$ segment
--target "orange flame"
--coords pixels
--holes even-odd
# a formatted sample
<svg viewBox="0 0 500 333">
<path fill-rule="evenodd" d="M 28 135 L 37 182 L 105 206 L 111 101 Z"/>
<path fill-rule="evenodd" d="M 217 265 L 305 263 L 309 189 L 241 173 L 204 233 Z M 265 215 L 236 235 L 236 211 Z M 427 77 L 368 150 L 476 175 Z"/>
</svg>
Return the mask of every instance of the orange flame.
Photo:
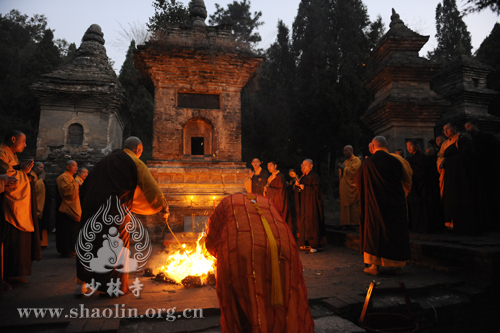
<svg viewBox="0 0 500 333">
<path fill-rule="evenodd" d="M 200 276 L 203 283 L 209 273 L 213 273 L 215 269 L 215 258 L 208 253 L 204 245 L 204 241 L 200 245 L 200 240 L 204 237 L 204 233 L 201 233 L 196 243 L 196 249 L 192 246 L 186 244 L 182 244 L 181 249 L 178 250 L 173 254 L 168 257 L 167 262 L 159 270 L 163 272 L 170 278 L 178 283 L 180 283 L 186 276 Z"/>
</svg>

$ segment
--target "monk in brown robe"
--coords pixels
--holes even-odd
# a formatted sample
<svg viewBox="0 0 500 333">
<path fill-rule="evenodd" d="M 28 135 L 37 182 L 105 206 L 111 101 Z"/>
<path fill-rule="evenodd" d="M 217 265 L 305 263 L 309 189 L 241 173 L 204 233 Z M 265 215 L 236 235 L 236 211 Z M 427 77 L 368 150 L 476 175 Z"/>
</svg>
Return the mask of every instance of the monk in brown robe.
<svg viewBox="0 0 500 333">
<path fill-rule="evenodd" d="M 269 172 L 261 167 L 262 161 L 257 158 L 253 158 L 252 163 L 253 171 L 249 169 L 249 173 L 245 181 L 245 187 L 247 192 L 257 194 L 263 195 L 265 185 L 267 184 L 267 180 L 269 176 Z"/>
<path fill-rule="evenodd" d="M 444 171 L 442 186 L 442 200 L 445 223 L 446 227 L 453 230 L 458 233 L 469 235 L 475 234 L 482 231 L 483 223 L 482 209 L 479 209 L 483 203 L 481 201 L 481 194 L 479 189 L 480 181 L 477 176 L 477 167 L 474 157 L 474 147 L 471 138 L 467 135 L 459 133 L 454 125 L 449 123 L 443 126 L 443 133 L 449 138 L 442 145 L 438 155 L 437 165 L 440 170 Z"/>
<path fill-rule="evenodd" d="M 303 270 L 298 251 L 293 235 L 283 219 L 275 204 L 271 203 L 270 199 L 260 195 L 238 193 L 232 195 L 222 200 L 210 217 L 207 230 L 206 249 L 217 258 L 217 282 L 216 289 L 221 310 L 221 331 L 229 333 L 238 332 L 303 332 L 301 333 L 314 332 L 314 322 L 309 309 L 307 293 L 302 271 Z"/>
<path fill-rule="evenodd" d="M 435 174 L 436 170 L 434 163 L 425 154 L 421 152 L 419 144 L 413 140 L 409 140 L 406 144 L 409 155 L 406 159 L 412 168 L 413 173 L 411 190 L 407 197 L 409 221 L 410 229 L 415 232 L 428 233 L 435 231 L 441 228 L 440 221 L 441 212 L 440 206 L 439 183 Z"/>
<path fill-rule="evenodd" d="M 20 164 L 18 159 L 17 154 L 22 152 L 26 146 L 26 137 L 24 133 L 16 130 L 12 130 L 5 136 L 5 143 L 0 144 L 0 174 L 6 174 L 10 177 L 15 177 L 17 180 L 15 187 L 5 187 L 4 194 L 4 210 L 6 223 L 3 236 L 4 256 L 4 277 L 8 282 L 15 283 L 26 283 L 27 279 L 21 277 L 31 275 L 32 260 L 41 260 L 40 240 L 38 236 L 38 225 L 32 208 L 33 202 L 30 180 L 28 176 L 34 164 L 33 160 L 27 161 Z M 36 237 L 33 235 L 36 231 Z"/>
<path fill-rule="evenodd" d="M 56 244 L 57 250 L 64 258 L 76 257 L 75 245 L 79 230 L 82 211 L 80 203 L 79 191 L 80 183 L 74 177 L 78 169 L 77 163 L 71 160 L 66 163 L 66 171 L 56 179 L 58 193 L 60 197 L 57 204 L 56 223 Z"/>
<path fill-rule="evenodd" d="M 324 218 L 323 199 L 323 194 L 320 185 L 320 179 L 318 174 L 313 171 L 313 160 L 307 159 L 302 162 L 301 168 L 303 173 L 300 181 L 296 180 L 296 186 L 301 189 L 299 193 L 300 207 L 300 213 L 298 217 L 297 227 L 299 235 L 298 242 L 301 249 L 309 249 L 311 253 L 316 253 L 318 248 L 326 244 L 326 231 Z"/>
<path fill-rule="evenodd" d="M 339 171 L 339 196 L 341 208 L 341 225 L 346 226 L 350 225 L 359 226 L 359 198 L 354 179 L 355 174 L 361 165 L 361 162 L 359 158 L 353 154 L 353 147 L 349 145 L 344 147 L 343 152 L 346 159 L 343 163 L 338 163 Z"/>
<path fill-rule="evenodd" d="M 121 257 L 129 251 L 131 232 L 126 228 L 130 219 L 129 213 L 119 220 L 121 209 L 125 208 L 134 213 L 145 215 L 150 215 L 162 212 L 164 216 L 168 218 L 168 204 L 162 192 L 145 164 L 139 159 L 143 150 L 142 142 L 136 137 L 130 137 L 125 140 L 124 151 L 118 150 L 102 158 L 90 172 L 81 189 L 82 215 L 82 220 L 77 249 L 77 288 L 74 295 L 80 297 L 86 290 L 85 284 L 96 282 L 100 284 L 97 290 L 104 295 L 108 292 L 107 283 L 115 283 L 120 279 L 119 290 L 123 293 L 128 292 L 128 281 L 129 273 L 120 271 L 120 267 L 113 266 L 113 262 L 106 262 L 112 268 L 106 273 L 96 272 L 89 268 L 88 263 L 82 260 L 92 257 L 98 258 L 98 252 L 103 246 L 103 242 L 111 236 L 118 237 L 123 246 L 121 248 L 123 253 L 116 253 L 117 257 Z M 97 223 L 103 227 L 93 240 L 86 239 L 87 233 L 92 230 L 92 223 Z M 92 245 L 92 249 L 88 250 L 88 245 Z M 106 224 L 104 219 L 112 222 Z M 102 214 L 107 208 L 107 213 Z"/>
<path fill-rule="evenodd" d="M 372 155 L 363 162 L 356 175 L 355 179 L 360 199 L 360 250 L 364 256 L 364 263 L 372 265 L 364 270 L 367 274 L 375 275 L 379 273 L 379 266 L 398 268 L 405 266 L 405 262 L 410 259 L 410 248 L 407 213 L 406 196 L 410 190 L 412 173 L 407 161 L 395 154 L 390 154 L 387 150 L 387 140 L 382 136 L 376 136 L 369 145 Z"/>
<path fill-rule="evenodd" d="M 267 185 L 265 187 L 264 195 L 270 198 L 277 206 L 288 226 L 289 226 L 293 234 L 295 231 L 295 225 L 293 225 L 293 221 L 290 208 L 289 201 L 287 197 L 287 187 L 288 185 L 285 177 L 277 168 L 277 163 L 273 161 L 268 163 L 267 167 L 271 175 L 268 179 Z"/>
</svg>

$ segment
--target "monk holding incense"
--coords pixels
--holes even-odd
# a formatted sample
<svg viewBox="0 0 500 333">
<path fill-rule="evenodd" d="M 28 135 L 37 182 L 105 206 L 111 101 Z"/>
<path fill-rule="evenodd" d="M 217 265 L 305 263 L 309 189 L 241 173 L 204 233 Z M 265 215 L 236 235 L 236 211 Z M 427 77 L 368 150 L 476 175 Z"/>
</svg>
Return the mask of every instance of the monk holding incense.
<svg viewBox="0 0 500 333">
<path fill-rule="evenodd" d="M 303 175 L 300 180 L 296 180 L 296 185 L 300 190 L 299 196 L 300 204 L 300 212 L 297 218 L 298 242 L 301 249 L 308 250 L 312 253 L 316 253 L 319 247 L 323 247 L 326 243 L 326 233 L 324 217 L 323 200 L 323 193 L 321 188 L 319 175 L 313 171 L 313 161 L 310 159 L 306 159 L 302 162 L 301 168 Z"/>
<path fill-rule="evenodd" d="M 130 137 L 125 140 L 124 150 L 118 150 L 102 158 L 90 172 L 81 189 L 82 217 L 82 222 L 77 250 L 78 255 L 77 266 L 77 287 L 75 293 L 75 297 L 81 297 L 87 288 L 86 284 L 92 284 L 103 295 L 109 294 L 107 284 L 120 282 L 117 293 L 121 295 L 128 291 L 129 265 L 129 247 L 131 234 L 129 210 L 134 213 L 145 215 L 150 215 L 162 212 L 163 216 L 168 217 L 168 204 L 161 190 L 145 164 L 138 158 L 142 155 L 143 147 L 141 140 L 136 137 Z M 106 254 L 104 244 L 120 244 L 119 251 L 113 252 L 117 260 L 106 260 L 110 257 L 100 257 L 100 252 Z M 96 266 L 85 260 L 92 257 L 96 259 Z M 117 265 L 119 259 L 124 259 L 124 266 Z M 94 233 L 95 227 L 100 227 L 99 232 Z M 95 238 L 88 238 L 93 231 Z M 100 270 L 96 270 L 97 264 L 101 264 Z"/>
<path fill-rule="evenodd" d="M 260 195 L 238 193 L 225 198 L 210 216 L 205 247 L 217 260 L 217 293 L 221 310 L 221 332 L 314 332 L 314 322 L 309 309 L 307 293 L 297 246 L 291 232 L 277 208 L 268 198 Z"/>
</svg>

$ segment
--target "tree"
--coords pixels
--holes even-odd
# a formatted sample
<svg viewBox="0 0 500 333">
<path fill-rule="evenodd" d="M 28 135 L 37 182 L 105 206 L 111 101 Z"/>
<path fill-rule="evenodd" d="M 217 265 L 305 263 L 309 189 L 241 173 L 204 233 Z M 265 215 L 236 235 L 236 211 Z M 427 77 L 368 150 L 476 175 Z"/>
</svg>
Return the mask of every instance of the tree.
<svg viewBox="0 0 500 333">
<path fill-rule="evenodd" d="M 326 156 L 339 154 L 343 145 L 350 144 L 356 146 L 363 135 L 359 116 L 364 113 L 370 102 L 370 97 L 364 89 L 364 81 L 368 78 L 370 63 L 370 52 L 383 32 L 383 25 L 380 19 L 374 23 L 369 22 L 366 8 L 360 0 L 302 0 L 299 6 L 298 14 L 293 25 L 293 46 L 298 59 L 295 80 L 294 105 L 295 113 L 294 118 L 295 150 L 299 153 L 317 160 L 328 160 Z"/>
<path fill-rule="evenodd" d="M 462 19 L 463 15 L 457 10 L 456 0 L 443 0 L 443 3 L 439 3 L 436 8 L 436 37 L 438 44 L 436 48 L 431 52 L 428 53 L 428 58 L 437 62 L 449 62 L 454 56 L 455 50 L 461 42 L 465 50 L 466 54 L 470 55 L 472 50 L 471 37 L 466 25 Z"/>
<path fill-rule="evenodd" d="M 130 103 L 130 119 L 124 131 L 126 136 L 134 135 L 140 138 L 143 143 L 144 149 L 143 159 L 149 159 L 152 155 L 152 139 L 153 137 L 151 129 L 153 125 L 154 100 L 143 84 L 143 79 L 139 71 L 135 68 L 133 60 L 133 53 L 135 49 L 135 41 L 132 39 L 125 60 L 120 71 L 118 79 L 125 90 Z"/>
<path fill-rule="evenodd" d="M 293 92 L 293 82 L 295 67 L 295 57 L 292 50 L 289 32 L 289 28 L 280 20 L 277 26 L 278 32 L 276 40 L 267 50 L 265 56 L 265 61 L 257 73 L 258 81 L 258 90 L 254 92 L 247 86 L 242 92 L 242 125 L 243 157 L 245 161 L 258 157 L 267 161 L 275 160 L 283 167 L 293 165 L 293 152 L 289 151 L 291 135 Z M 263 135 L 263 133 L 272 133 L 272 135 Z"/>
<path fill-rule="evenodd" d="M 149 24 L 147 24 L 150 31 L 165 31 L 169 25 L 187 25 L 191 23 L 190 18 L 189 8 L 192 2 L 189 3 L 187 8 L 181 1 L 174 0 L 153 0 L 153 6 L 155 10 L 154 16 L 149 19 Z"/>
<path fill-rule="evenodd" d="M 470 5 L 466 10 L 468 12 L 478 12 L 483 10 L 489 7 L 492 11 L 497 13 L 497 15 L 500 15 L 500 0 L 467 0 L 467 4 L 471 4 Z"/>
<path fill-rule="evenodd" d="M 36 100 L 29 90 L 29 86 L 41 75 L 52 72 L 61 64 L 62 58 L 59 49 L 54 41 L 53 31 L 47 28 L 47 18 L 42 15 L 34 15 L 30 18 L 16 10 L 13 10 L 4 16 L 0 15 L 0 66 L 0 114 L 2 118 L 0 122 L 0 131 L 4 133 L 8 130 L 14 128 L 20 129 L 27 134 L 28 144 L 27 153 L 33 154 L 36 147 L 36 138 L 38 129 L 39 111 Z"/>
<path fill-rule="evenodd" d="M 264 24 L 264 22 L 259 21 L 262 15 L 261 11 L 253 13 L 253 18 L 250 10 L 251 2 L 246 0 L 238 2 L 236 1 L 227 5 L 227 9 L 222 8 L 219 4 L 215 4 L 216 8 L 216 12 L 209 17 L 209 25 L 232 25 L 232 30 L 237 36 L 241 36 L 241 39 L 254 45 L 261 41 L 261 37 L 258 32 L 253 32 L 260 26 Z"/>
<path fill-rule="evenodd" d="M 500 59 L 498 55 L 500 54 L 500 24 L 496 23 L 489 36 L 486 37 L 476 52 L 477 59 L 483 63 L 493 67 L 494 71 L 488 75 L 488 87 L 500 92 Z M 489 113 L 500 117 L 500 96 L 498 96 L 489 104 Z"/>
</svg>

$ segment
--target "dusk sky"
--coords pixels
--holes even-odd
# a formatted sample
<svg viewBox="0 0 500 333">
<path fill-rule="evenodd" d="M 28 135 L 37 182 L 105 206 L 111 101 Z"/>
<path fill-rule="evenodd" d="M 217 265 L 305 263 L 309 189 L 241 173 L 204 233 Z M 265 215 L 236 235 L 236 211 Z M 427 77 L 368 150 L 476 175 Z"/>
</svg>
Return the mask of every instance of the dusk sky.
<svg viewBox="0 0 500 333">
<path fill-rule="evenodd" d="M 31 16 L 35 14 L 44 14 L 48 20 L 48 25 L 51 29 L 55 29 L 55 38 L 65 39 L 70 43 L 74 42 L 79 47 L 83 35 L 91 24 L 99 24 L 103 30 L 106 43 L 107 54 L 115 63 L 114 69 L 118 72 L 122 65 L 130 42 L 124 34 L 124 30 L 129 31 L 133 28 L 144 26 L 155 11 L 150 0 L 87 0 L 83 1 L 69 0 L 0 0 L 0 12 L 3 16 L 13 9 L 17 9 L 23 14 Z M 439 1 L 432 0 L 363 0 L 371 20 L 375 20 L 380 14 L 388 31 L 392 7 L 398 13 L 409 28 L 423 35 L 427 35 L 431 37 L 420 53 L 422 56 L 436 47 L 435 34 L 435 9 Z M 277 31 L 276 27 L 279 19 L 283 20 L 286 25 L 291 29 L 301 0 L 251 0 L 251 11 L 262 11 L 262 20 L 265 24 L 258 29 L 262 39 L 259 47 L 265 49 L 275 41 Z M 495 23 L 500 21 L 499 17 L 488 9 L 480 13 L 476 13 L 465 16 L 464 20 L 472 36 L 473 52 L 477 49 L 486 36 L 491 32 Z M 205 0 L 206 7 L 209 15 L 215 12 L 215 2 L 224 7 L 234 0 Z M 458 9 L 463 9 L 466 0 L 457 0 Z M 182 0 L 186 5 L 190 0 Z"/>
</svg>

